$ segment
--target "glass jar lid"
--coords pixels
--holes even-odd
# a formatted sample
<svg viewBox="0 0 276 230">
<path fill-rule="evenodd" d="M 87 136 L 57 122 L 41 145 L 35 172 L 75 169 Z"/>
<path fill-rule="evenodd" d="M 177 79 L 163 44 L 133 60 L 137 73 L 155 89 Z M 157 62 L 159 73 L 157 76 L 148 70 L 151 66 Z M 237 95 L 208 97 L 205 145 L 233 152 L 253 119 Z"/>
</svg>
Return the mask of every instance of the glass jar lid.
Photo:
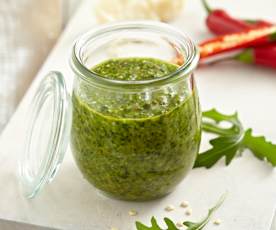
<svg viewBox="0 0 276 230">
<path fill-rule="evenodd" d="M 19 175 L 24 195 L 28 198 L 33 198 L 42 189 L 44 185 L 51 181 L 54 177 L 64 157 L 68 145 L 71 122 L 71 102 L 70 97 L 67 91 L 63 75 L 59 72 L 49 72 L 41 82 L 35 94 L 28 111 L 26 122 L 26 126 L 23 151 L 19 161 Z"/>
</svg>

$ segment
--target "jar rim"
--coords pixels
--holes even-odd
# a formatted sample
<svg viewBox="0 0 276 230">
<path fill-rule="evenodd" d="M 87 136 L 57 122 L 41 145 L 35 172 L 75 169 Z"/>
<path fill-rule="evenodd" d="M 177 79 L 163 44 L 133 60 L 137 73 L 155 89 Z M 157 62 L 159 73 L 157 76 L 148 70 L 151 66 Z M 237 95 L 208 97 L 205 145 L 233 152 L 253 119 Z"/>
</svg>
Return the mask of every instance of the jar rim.
<svg viewBox="0 0 276 230">
<path fill-rule="evenodd" d="M 80 36 L 75 43 L 73 47 L 72 53 L 72 57 L 70 63 L 72 70 L 86 82 L 94 85 L 96 84 L 100 86 L 106 87 L 125 88 L 140 88 L 152 86 L 161 85 L 167 84 L 180 78 L 182 79 L 188 76 L 196 67 L 198 63 L 199 59 L 199 51 L 197 47 L 193 41 L 187 36 L 183 33 L 177 29 L 165 23 L 142 20 L 143 21 L 123 21 L 119 22 L 111 23 L 92 29 Z M 82 60 L 81 55 L 82 48 L 92 39 L 96 38 L 106 33 L 119 31 L 127 29 L 146 29 L 150 30 L 154 32 L 161 32 L 177 38 L 181 46 L 184 47 L 184 46 L 188 49 L 189 53 L 185 58 L 185 62 L 178 68 L 174 72 L 170 73 L 158 78 L 149 79 L 141 80 L 120 80 L 107 78 L 93 71 L 86 67 Z"/>
</svg>

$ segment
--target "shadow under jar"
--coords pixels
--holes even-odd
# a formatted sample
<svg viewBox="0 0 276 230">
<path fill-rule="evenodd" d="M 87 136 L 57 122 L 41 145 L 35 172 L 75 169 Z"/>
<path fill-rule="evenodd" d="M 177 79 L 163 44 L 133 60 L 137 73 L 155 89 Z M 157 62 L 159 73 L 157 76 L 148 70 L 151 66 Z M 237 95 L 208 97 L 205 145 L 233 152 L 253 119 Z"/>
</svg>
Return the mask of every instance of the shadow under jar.
<svg viewBox="0 0 276 230">
<path fill-rule="evenodd" d="M 111 25 L 86 33 L 76 43 L 73 50 L 71 64 L 75 77 L 72 99 L 73 113 L 71 135 L 71 148 L 78 166 L 85 178 L 97 188 L 106 194 L 120 199 L 140 201 L 158 198 L 170 193 L 192 168 L 199 148 L 201 133 L 201 116 L 198 97 L 193 74 L 199 58 L 197 50 L 193 42 L 178 31 L 167 25 L 159 23 L 143 22 L 126 22 Z"/>
</svg>

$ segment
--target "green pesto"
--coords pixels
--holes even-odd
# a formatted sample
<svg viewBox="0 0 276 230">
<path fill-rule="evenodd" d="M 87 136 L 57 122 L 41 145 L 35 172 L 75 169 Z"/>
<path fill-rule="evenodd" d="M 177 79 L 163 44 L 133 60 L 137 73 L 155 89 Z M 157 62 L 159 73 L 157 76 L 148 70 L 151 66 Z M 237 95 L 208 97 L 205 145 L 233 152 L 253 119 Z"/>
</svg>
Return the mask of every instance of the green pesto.
<svg viewBox="0 0 276 230">
<path fill-rule="evenodd" d="M 104 109 L 92 105 L 74 93 L 73 98 L 73 104 L 72 149 L 78 166 L 86 179 L 97 188 L 114 197 L 127 200 L 148 200 L 161 197 L 171 192 L 174 188 L 184 177 L 193 166 L 200 142 L 200 117 L 198 105 L 198 98 L 195 90 L 182 102 L 176 94 L 166 95 L 169 103 L 165 104 L 160 100 L 153 100 L 149 103 L 145 103 L 137 97 L 135 110 L 127 103 L 122 103 L 114 109 Z M 175 70 L 177 66 L 155 59 L 130 58 L 128 59 L 112 59 L 96 66 L 93 70 L 108 77 L 115 78 L 122 76 L 126 79 L 131 79 L 130 75 L 136 65 L 141 67 L 135 71 L 136 80 L 154 78 L 154 70 L 158 74 L 157 78 L 161 76 L 160 69 L 166 69 L 166 74 Z M 92 100 L 97 102 L 102 99 L 98 94 L 94 97 L 91 93 Z M 116 68 L 114 62 L 121 68 Z M 158 97 L 165 96 L 161 93 Z"/>
<path fill-rule="evenodd" d="M 150 58 L 119 58 L 115 59 L 111 59 L 97 65 L 91 70 L 107 78 L 119 80 L 146 80 L 150 79 L 159 78 L 170 73 L 171 73 L 177 69 L 177 65 L 169 64 L 161 60 Z"/>
</svg>

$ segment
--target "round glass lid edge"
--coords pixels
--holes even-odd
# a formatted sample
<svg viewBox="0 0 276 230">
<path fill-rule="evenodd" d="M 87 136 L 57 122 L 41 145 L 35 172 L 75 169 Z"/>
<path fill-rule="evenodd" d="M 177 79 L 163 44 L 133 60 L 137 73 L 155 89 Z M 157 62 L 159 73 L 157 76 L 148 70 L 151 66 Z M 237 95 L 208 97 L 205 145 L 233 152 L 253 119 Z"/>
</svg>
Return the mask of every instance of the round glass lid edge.
<svg viewBox="0 0 276 230">
<path fill-rule="evenodd" d="M 52 181 L 59 168 L 59 167 L 63 160 L 69 141 L 71 122 L 71 99 L 66 87 L 65 79 L 61 73 L 56 71 L 51 71 L 43 78 L 39 85 L 29 106 L 26 116 L 26 125 L 24 128 L 24 132 L 25 136 L 23 146 L 23 151 L 19 159 L 19 176 L 23 193 L 28 198 L 34 198 L 43 187 L 46 184 Z"/>
</svg>

